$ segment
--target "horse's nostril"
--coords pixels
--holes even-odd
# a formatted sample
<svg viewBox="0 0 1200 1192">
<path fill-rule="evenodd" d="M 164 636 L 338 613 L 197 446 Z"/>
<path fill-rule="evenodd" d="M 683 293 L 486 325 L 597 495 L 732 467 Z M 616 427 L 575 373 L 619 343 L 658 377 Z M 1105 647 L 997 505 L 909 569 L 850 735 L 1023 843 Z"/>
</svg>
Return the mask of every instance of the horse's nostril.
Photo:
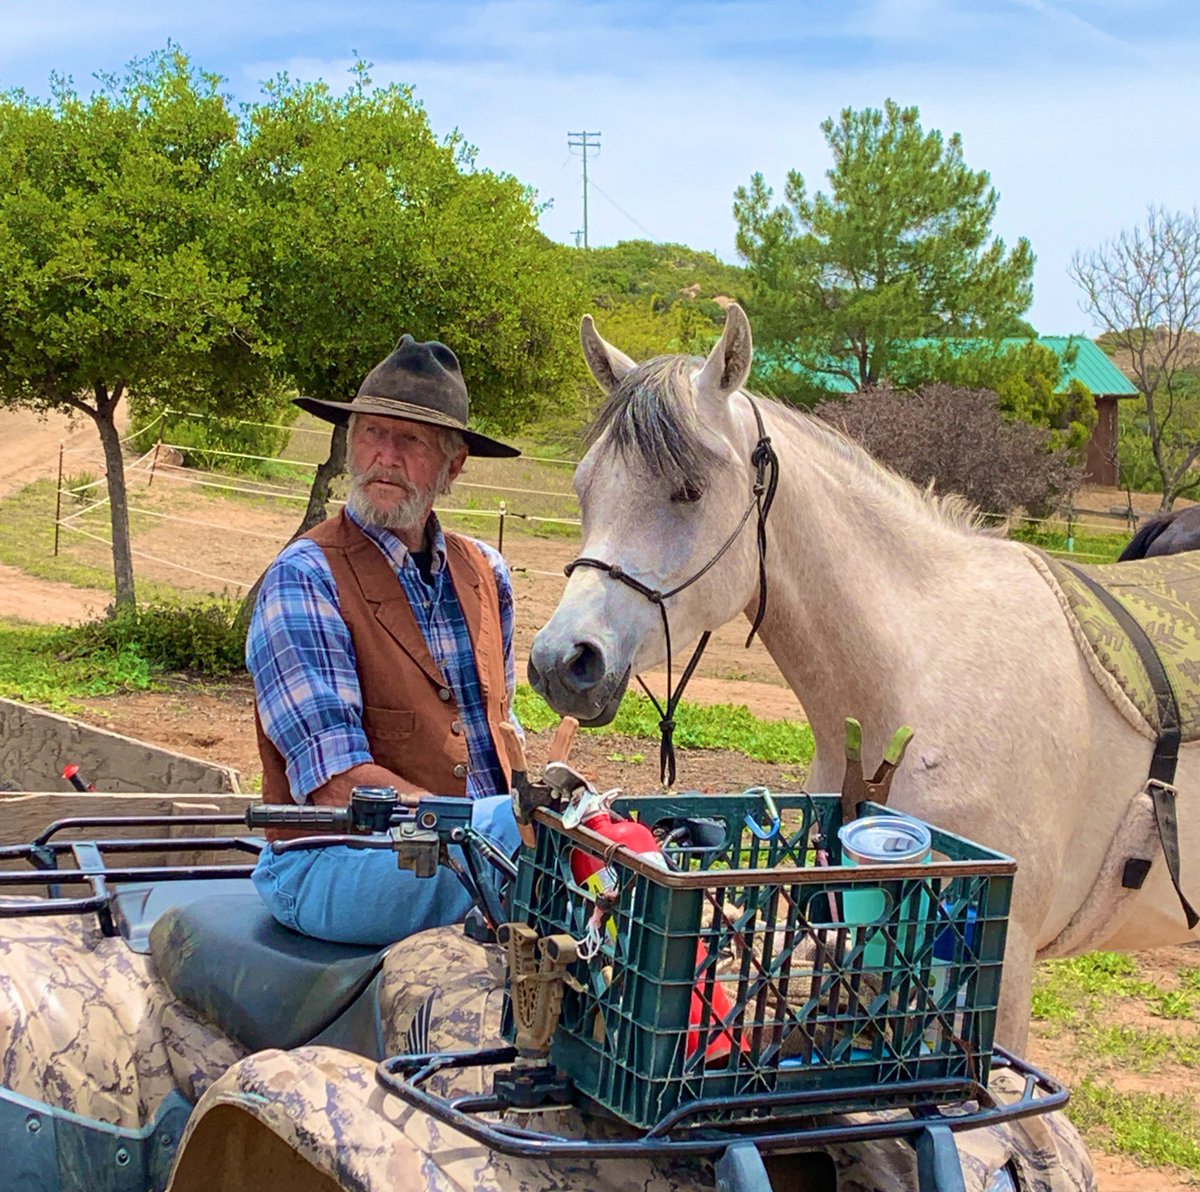
<svg viewBox="0 0 1200 1192">
<path fill-rule="evenodd" d="M 590 643 L 582 642 L 576 644 L 572 652 L 564 661 L 562 672 L 564 683 L 578 691 L 583 691 L 595 686 L 603 677 L 605 669 L 603 656 L 599 649 Z"/>
</svg>

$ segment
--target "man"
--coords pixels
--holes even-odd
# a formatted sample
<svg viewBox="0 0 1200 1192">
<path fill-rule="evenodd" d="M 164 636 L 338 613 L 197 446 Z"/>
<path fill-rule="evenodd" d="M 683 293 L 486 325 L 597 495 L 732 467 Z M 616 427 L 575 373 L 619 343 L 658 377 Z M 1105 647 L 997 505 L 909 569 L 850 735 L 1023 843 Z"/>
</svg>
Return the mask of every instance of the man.
<svg viewBox="0 0 1200 1192">
<path fill-rule="evenodd" d="M 418 343 L 406 334 L 389 357 L 370 372 L 349 404 L 300 397 L 295 404 L 329 422 L 348 422 L 349 496 L 344 510 L 285 547 L 264 576 L 247 642 L 247 663 L 255 683 L 264 801 L 345 807 L 355 785 L 393 786 L 412 802 L 423 792 L 472 797 L 474 825 L 512 854 L 519 840 L 508 797 L 510 766 L 497 726 L 510 715 L 514 683 L 512 586 L 502 556 L 482 543 L 442 530 L 432 509 L 436 497 L 448 491 L 469 454 L 512 457 L 519 451 L 467 428 L 468 397 L 455 354 L 438 342 Z M 273 915 L 287 927 L 327 940 L 380 945 L 463 918 L 470 900 L 455 876 L 443 867 L 434 878 L 420 879 L 398 868 L 392 851 L 331 847 L 278 853 L 264 849 L 252 879 Z"/>
</svg>

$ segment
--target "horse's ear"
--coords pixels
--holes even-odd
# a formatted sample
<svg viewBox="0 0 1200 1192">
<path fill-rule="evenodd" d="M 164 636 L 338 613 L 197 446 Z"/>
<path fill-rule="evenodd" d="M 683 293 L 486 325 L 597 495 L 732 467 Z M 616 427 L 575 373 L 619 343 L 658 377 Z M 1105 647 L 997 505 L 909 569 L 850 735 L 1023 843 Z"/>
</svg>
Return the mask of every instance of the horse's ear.
<svg viewBox="0 0 1200 1192">
<path fill-rule="evenodd" d="M 721 337 L 710 353 L 697 379 L 697 390 L 703 396 L 724 398 L 743 387 L 749 375 L 753 353 L 751 330 L 747 317 L 739 305 L 731 304 L 727 310 L 726 323 Z"/>
<path fill-rule="evenodd" d="M 618 386 L 622 378 L 636 367 L 636 363 L 618 349 L 607 343 L 598 333 L 591 315 L 584 315 L 580 326 L 580 340 L 586 364 L 605 393 L 612 393 Z"/>
</svg>

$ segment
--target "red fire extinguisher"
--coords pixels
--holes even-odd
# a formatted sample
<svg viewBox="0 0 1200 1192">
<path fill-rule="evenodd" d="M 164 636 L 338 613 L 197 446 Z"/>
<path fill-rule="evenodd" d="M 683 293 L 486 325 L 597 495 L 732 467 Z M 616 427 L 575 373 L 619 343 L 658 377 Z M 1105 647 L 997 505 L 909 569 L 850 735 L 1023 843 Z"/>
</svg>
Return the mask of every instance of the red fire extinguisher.
<svg viewBox="0 0 1200 1192">
<path fill-rule="evenodd" d="M 656 839 L 648 827 L 636 821 L 614 817 L 605 796 L 593 790 L 577 795 L 577 800 L 563 816 L 564 826 L 582 825 L 599 835 L 622 845 L 645 862 L 665 870 L 668 866 Z M 616 876 L 601 858 L 579 849 L 574 849 L 570 861 L 573 877 L 578 885 L 597 895 L 611 891 L 616 887 Z M 692 993 L 689 1009 L 689 1028 L 686 1041 L 686 1055 L 691 1056 L 700 1044 L 700 1024 L 705 1019 L 703 999 L 698 989 Z M 710 1032 L 719 1023 L 727 1022 L 732 1012 L 732 1007 L 720 981 L 713 981 L 707 1027 Z M 705 1062 L 712 1062 L 729 1056 L 733 1043 L 729 1030 L 721 1030 L 705 1049 Z M 697 944 L 697 968 L 705 960 L 705 951 L 702 943 Z M 615 923 L 610 919 L 609 930 L 615 939 Z M 742 1039 L 742 1050 L 748 1049 L 748 1040 Z"/>
</svg>

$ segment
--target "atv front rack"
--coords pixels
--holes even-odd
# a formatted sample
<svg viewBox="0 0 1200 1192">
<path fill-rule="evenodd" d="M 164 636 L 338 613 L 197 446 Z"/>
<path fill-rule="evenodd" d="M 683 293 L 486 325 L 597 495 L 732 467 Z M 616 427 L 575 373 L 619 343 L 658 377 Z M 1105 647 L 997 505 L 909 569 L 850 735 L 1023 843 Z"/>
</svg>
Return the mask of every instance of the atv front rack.
<svg viewBox="0 0 1200 1192">
<path fill-rule="evenodd" d="M 519 1058 L 516 1047 L 504 1047 L 464 1052 L 397 1056 L 381 1061 L 376 1072 L 378 1084 L 404 1102 L 494 1150 L 526 1159 L 695 1157 L 712 1161 L 720 1186 L 732 1192 L 748 1192 L 770 1186 L 761 1155 L 899 1138 L 909 1141 L 916 1151 L 920 1192 L 959 1192 L 965 1186 L 953 1134 L 1058 1110 L 1068 1102 L 1068 1090 L 1050 1076 L 997 1046 L 992 1070 L 1008 1068 L 1024 1080 L 1021 1094 L 1012 1102 L 998 1102 L 986 1088 L 978 1085 L 961 1101 L 961 1080 L 914 1081 L 910 1090 L 920 1101 L 906 1110 L 856 1115 L 862 1120 L 832 1122 L 841 1102 L 856 1102 L 875 1090 L 855 1088 L 701 1099 L 676 1108 L 648 1130 L 626 1139 L 586 1139 L 533 1130 L 501 1119 L 506 1112 L 528 1113 L 530 1106 L 502 1094 L 443 1098 L 424 1087 L 432 1078 L 454 1070 L 512 1065 Z M 561 1082 L 549 1079 L 551 1105 L 563 1101 Z M 494 1088 L 511 1087 L 511 1081 L 497 1080 Z"/>
</svg>

